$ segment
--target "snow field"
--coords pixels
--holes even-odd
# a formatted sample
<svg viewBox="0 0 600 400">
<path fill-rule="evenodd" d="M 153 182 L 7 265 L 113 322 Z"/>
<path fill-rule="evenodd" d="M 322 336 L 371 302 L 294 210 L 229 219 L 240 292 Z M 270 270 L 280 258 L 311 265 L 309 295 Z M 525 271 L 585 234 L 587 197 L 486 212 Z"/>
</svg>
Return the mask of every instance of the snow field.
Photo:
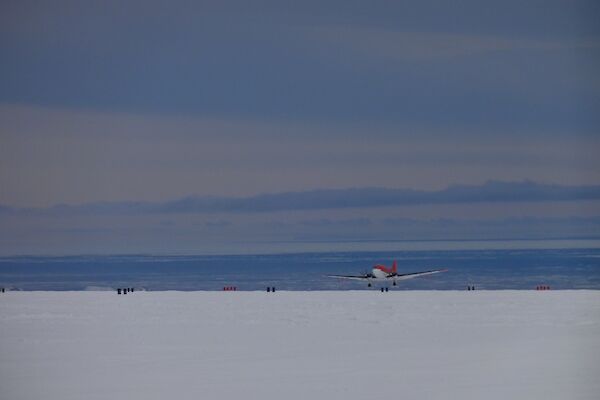
<svg viewBox="0 0 600 400">
<path fill-rule="evenodd" d="M 600 388 L 600 291 L 395 291 L 387 293 L 372 291 L 303 292 L 237 292 L 139 292 L 119 296 L 112 292 L 13 292 L 0 294 L 0 399 L 183 399 L 357 399 L 393 397 L 417 399 L 597 399 Z"/>
</svg>

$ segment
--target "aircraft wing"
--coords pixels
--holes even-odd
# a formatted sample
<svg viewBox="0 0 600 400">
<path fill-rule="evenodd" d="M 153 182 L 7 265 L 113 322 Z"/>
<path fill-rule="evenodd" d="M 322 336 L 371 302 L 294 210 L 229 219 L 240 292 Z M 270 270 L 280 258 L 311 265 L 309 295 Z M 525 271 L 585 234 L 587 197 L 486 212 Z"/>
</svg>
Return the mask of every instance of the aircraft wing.
<svg viewBox="0 0 600 400">
<path fill-rule="evenodd" d="M 352 280 L 357 280 L 362 281 L 370 279 L 372 279 L 372 277 L 365 275 L 359 275 L 361 276 L 353 275 L 326 275 L 326 277 L 335 278 L 345 279 Z"/>
<path fill-rule="evenodd" d="M 421 276 L 429 275 L 442 272 L 446 272 L 446 269 L 440 269 L 436 270 L 424 271 L 419 272 L 400 274 L 393 275 L 389 275 L 385 278 L 377 278 L 370 274 L 362 275 L 326 275 L 326 277 L 344 279 L 362 281 L 368 280 L 371 281 L 401 280 L 405 280 L 415 278 Z"/>
<path fill-rule="evenodd" d="M 437 269 L 439 270 L 434 270 L 418 272 L 411 273 L 399 274 L 396 275 L 391 277 L 392 279 L 401 280 L 411 279 L 416 277 L 434 274 L 447 271 L 447 269 Z"/>
</svg>

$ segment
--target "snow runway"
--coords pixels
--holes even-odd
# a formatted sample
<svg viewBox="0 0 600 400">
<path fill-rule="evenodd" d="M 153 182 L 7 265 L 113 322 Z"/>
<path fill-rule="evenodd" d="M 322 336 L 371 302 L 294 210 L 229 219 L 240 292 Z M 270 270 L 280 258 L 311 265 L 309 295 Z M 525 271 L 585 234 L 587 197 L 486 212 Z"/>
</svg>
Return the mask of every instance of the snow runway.
<svg viewBox="0 0 600 400">
<path fill-rule="evenodd" d="M 391 396 L 409 399 L 596 399 L 600 389 L 600 291 L 401 291 L 290 292 L 139 292 L 119 296 L 112 292 L 13 292 L 0 294 L 0 399 L 31 399 L 240 399 L 361 399 Z"/>
</svg>

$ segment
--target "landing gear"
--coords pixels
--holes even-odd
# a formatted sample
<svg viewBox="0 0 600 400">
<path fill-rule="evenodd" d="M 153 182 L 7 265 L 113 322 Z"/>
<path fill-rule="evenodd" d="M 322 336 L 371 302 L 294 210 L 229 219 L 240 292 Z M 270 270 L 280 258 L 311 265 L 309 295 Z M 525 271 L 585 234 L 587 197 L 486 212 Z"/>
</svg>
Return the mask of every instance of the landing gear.
<svg viewBox="0 0 600 400">
<path fill-rule="evenodd" d="M 397 284 L 395 280 L 393 282 L 393 286 L 396 286 Z"/>
<path fill-rule="evenodd" d="M 369 281 L 368 286 L 368 287 L 372 287 L 372 285 Z"/>
</svg>

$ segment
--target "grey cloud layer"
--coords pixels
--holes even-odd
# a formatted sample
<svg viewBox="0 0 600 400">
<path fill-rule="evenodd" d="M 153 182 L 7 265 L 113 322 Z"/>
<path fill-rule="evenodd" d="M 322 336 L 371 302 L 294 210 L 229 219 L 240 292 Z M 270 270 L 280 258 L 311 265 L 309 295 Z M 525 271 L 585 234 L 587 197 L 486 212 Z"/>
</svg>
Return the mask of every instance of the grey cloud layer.
<svg viewBox="0 0 600 400">
<path fill-rule="evenodd" d="M 58 205 L 47 208 L 22 208 L 0 207 L 0 213 L 7 215 L 46 215 L 50 216 L 81 215 L 123 215 L 189 213 L 257 213 L 282 211 L 381 207 L 390 206 L 403 206 L 435 204 L 459 204 L 501 202 L 505 203 L 592 200 L 600 199 L 600 186 L 569 186 L 540 184 L 532 182 L 506 182 L 490 181 L 482 185 L 455 185 L 439 191 L 429 191 L 405 189 L 375 188 L 329 189 L 271 194 L 264 194 L 248 197 L 189 197 L 163 203 L 141 202 L 101 202 L 78 205 Z"/>
<path fill-rule="evenodd" d="M 0 11 L 0 56 L 0 98 L 1 102 L 116 110 L 309 120 L 379 120 L 445 124 L 501 125 L 505 127 L 572 128 L 590 133 L 597 124 L 598 88 L 594 77 L 600 50 L 598 43 L 599 29 L 592 16 L 597 15 L 595 2 L 550 1 L 485 3 L 475 1 L 358 2 L 347 1 L 303 2 L 252 2 L 238 1 L 172 2 L 168 7 L 162 2 L 127 1 L 123 2 L 4 2 Z"/>
<path fill-rule="evenodd" d="M 453 126 L 437 127 L 379 123 L 319 123 L 211 118 L 121 113 L 104 113 L 66 109 L 0 106 L 0 187 L 0 203 L 17 207 L 46 207 L 58 203 L 76 204 L 104 201 L 135 200 L 161 202 L 193 194 L 242 197 L 263 193 L 306 191 L 315 188 L 381 187 L 407 187 L 417 189 L 440 189 L 451 183 L 478 184 L 486 180 L 517 181 L 525 179 L 571 185 L 597 184 L 600 160 L 597 156 L 600 138 L 574 134 L 570 131 L 523 130 L 509 134 L 494 127 L 466 130 Z"/>
</svg>

